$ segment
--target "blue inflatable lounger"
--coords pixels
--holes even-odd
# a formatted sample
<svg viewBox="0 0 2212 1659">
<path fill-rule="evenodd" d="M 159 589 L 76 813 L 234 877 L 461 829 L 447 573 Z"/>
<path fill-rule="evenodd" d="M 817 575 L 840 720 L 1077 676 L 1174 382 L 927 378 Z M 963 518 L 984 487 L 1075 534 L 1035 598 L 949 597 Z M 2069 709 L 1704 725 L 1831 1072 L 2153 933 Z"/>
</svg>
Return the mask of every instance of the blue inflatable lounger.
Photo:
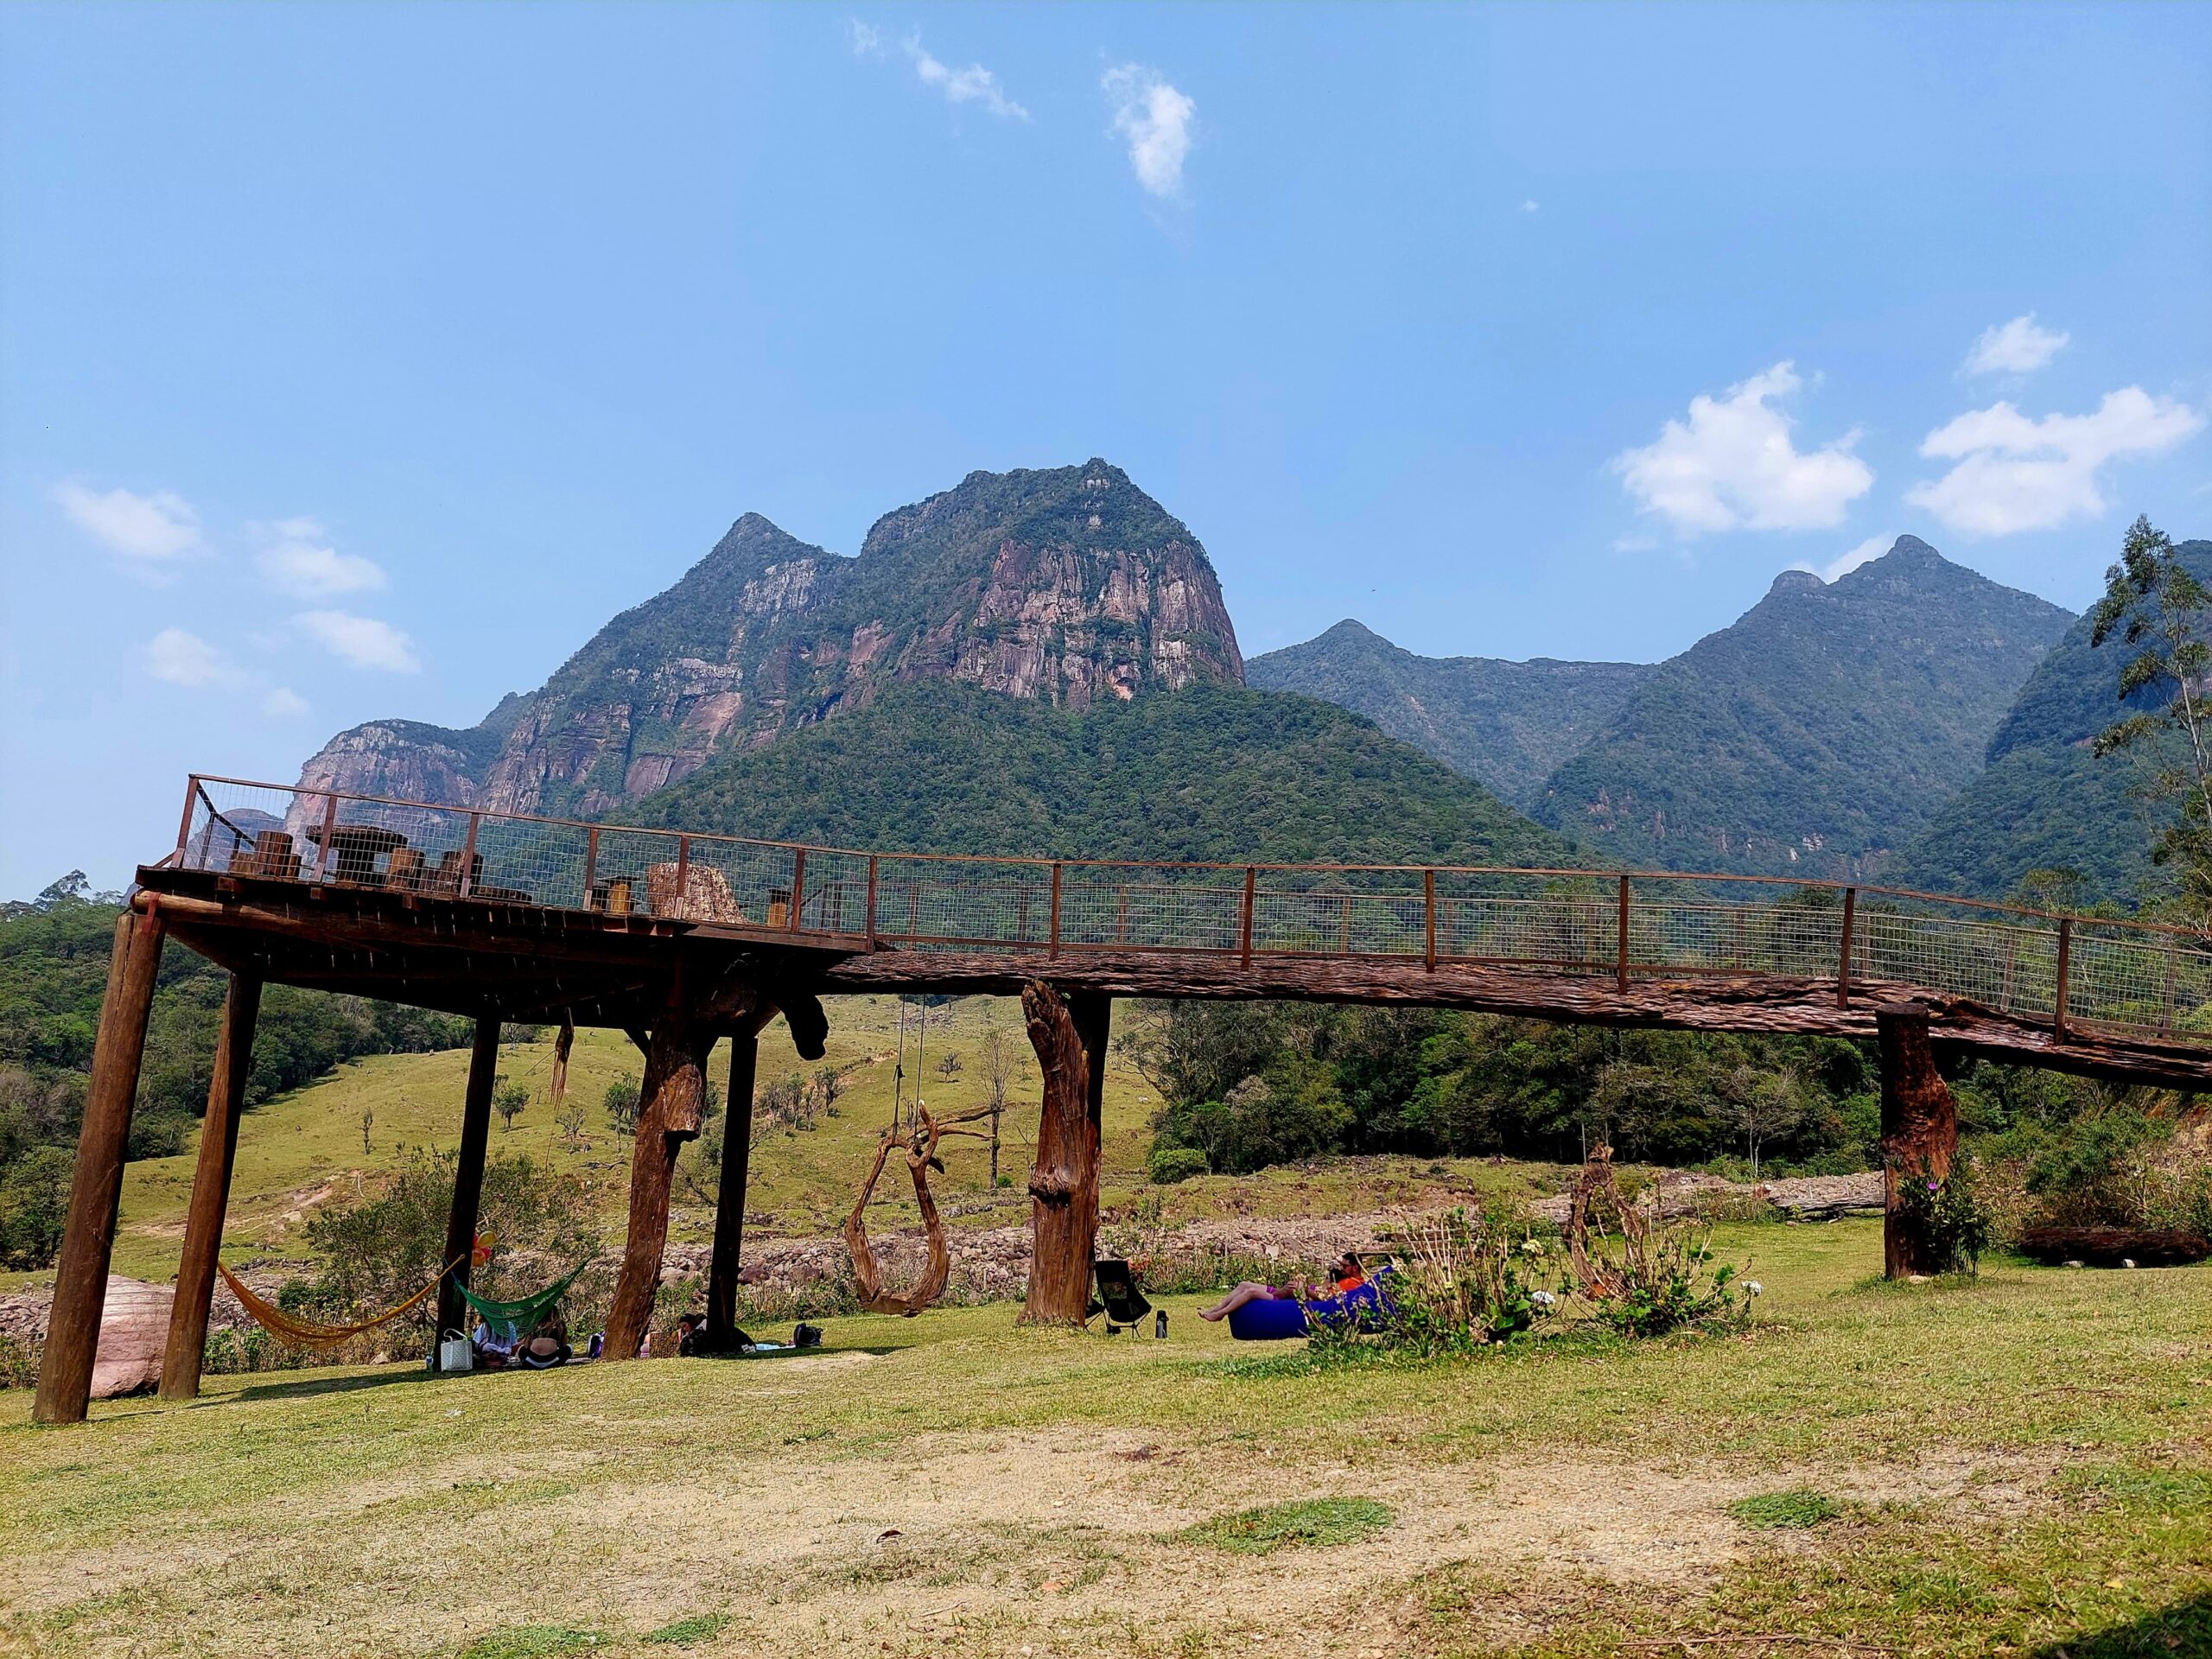
<svg viewBox="0 0 2212 1659">
<path fill-rule="evenodd" d="M 1230 1312 L 1228 1323 L 1231 1338 L 1239 1340 L 1274 1340 L 1309 1335 L 1309 1322 L 1332 1324 L 1349 1321 L 1355 1328 L 1366 1328 L 1392 1307 L 1382 1281 L 1389 1275 L 1386 1268 L 1352 1290 L 1338 1296 L 1305 1301 L 1287 1297 L 1249 1301 Z"/>
</svg>

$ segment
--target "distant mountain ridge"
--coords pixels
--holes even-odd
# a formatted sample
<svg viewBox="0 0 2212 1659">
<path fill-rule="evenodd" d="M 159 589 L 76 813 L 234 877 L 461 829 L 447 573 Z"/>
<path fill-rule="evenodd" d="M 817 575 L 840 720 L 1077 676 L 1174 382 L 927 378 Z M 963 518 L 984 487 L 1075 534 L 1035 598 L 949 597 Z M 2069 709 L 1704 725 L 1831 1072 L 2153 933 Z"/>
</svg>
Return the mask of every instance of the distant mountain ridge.
<svg viewBox="0 0 2212 1659">
<path fill-rule="evenodd" d="M 2118 698 L 2119 675 L 2128 650 L 2116 638 L 2093 648 L 2089 620 L 2083 616 L 2039 664 L 1989 741 L 1986 769 L 1935 817 L 1904 851 L 1898 878 L 1910 884 L 1995 898 L 2012 893 L 2031 870 L 2070 870 L 2081 878 L 2078 902 L 2109 900 L 2132 905 L 2156 893 L 2164 884 L 2148 855 L 2167 809 L 2147 802 L 2137 794 L 2150 754 L 2095 757 L 2093 739 L 2128 711 Z M 2199 580 L 2212 583 L 2212 540 L 2178 543 L 2177 554 Z M 2134 707 L 2154 706 L 2156 695 L 2146 692 L 2130 701 Z"/>
<path fill-rule="evenodd" d="M 1319 697 L 1367 716 L 1390 734 L 1421 749 L 1525 810 L 1541 798 L 1549 775 L 1583 747 L 1655 671 L 1648 664 L 1533 658 L 1523 662 L 1473 657 L 1427 658 L 1402 648 L 1349 618 L 1311 640 L 1254 658 L 1247 665 L 1248 683 Z"/>
<path fill-rule="evenodd" d="M 957 679 L 1008 696 L 1075 708 L 1210 679 L 1242 683 L 1243 662 L 1214 572 L 1198 538 L 1116 467 L 1096 458 L 1078 467 L 969 475 L 958 486 L 880 518 L 855 557 L 828 554 L 748 512 L 672 588 L 611 620 L 536 692 L 507 698 L 479 727 L 460 731 L 401 720 L 377 720 L 338 734 L 303 766 L 301 785 L 513 811 L 596 816 L 654 793 L 722 753 L 766 745 L 788 731 L 865 704 L 890 683 Z"/>
<path fill-rule="evenodd" d="M 1810 572 L 1784 571 L 1761 601 L 1736 622 L 1658 666 L 1588 746 L 1554 772 L 1533 815 L 1574 836 L 1605 862 L 1763 874 L 1860 876 L 1880 874 L 1910 838 L 1980 772 L 1986 746 L 2037 664 L 2076 619 L 2068 610 L 1952 563 L 1916 537 L 1903 536 L 1887 553 L 1826 584 Z"/>
</svg>

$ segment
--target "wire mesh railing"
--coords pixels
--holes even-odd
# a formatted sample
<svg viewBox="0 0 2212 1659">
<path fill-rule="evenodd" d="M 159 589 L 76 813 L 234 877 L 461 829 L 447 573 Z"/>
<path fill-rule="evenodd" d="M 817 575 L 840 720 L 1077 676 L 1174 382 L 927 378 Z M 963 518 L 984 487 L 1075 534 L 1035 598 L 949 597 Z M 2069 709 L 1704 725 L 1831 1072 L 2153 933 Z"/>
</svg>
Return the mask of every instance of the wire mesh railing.
<svg viewBox="0 0 2212 1659">
<path fill-rule="evenodd" d="M 2195 933 L 2152 924 L 2069 916 L 1937 895 L 1788 879 L 1556 869 L 1198 864 L 880 853 L 560 819 L 194 775 L 169 864 L 244 875 L 791 934 L 825 942 L 923 950 L 1141 951 L 1236 957 L 1380 958 L 1616 977 L 1712 975 L 1833 982 L 1839 1000 L 1878 984 L 1951 995 L 2031 1021 L 2212 1042 L 2212 950 Z"/>
</svg>

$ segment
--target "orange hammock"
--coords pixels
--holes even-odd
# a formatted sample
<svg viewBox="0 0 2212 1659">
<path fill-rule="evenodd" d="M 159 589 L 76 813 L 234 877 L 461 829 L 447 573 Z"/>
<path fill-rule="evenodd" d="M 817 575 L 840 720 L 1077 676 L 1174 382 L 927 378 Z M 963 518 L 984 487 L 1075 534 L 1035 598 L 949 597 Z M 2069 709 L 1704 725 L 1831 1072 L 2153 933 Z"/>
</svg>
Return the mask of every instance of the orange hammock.
<svg viewBox="0 0 2212 1659">
<path fill-rule="evenodd" d="M 458 1257 L 404 1302 L 365 1321 L 344 1325 L 334 1325 L 296 1319 L 263 1299 L 219 1262 L 217 1271 L 248 1314 L 280 1341 L 292 1347 L 316 1350 L 334 1348 L 408 1312 L 435 1293 L 446 1275 L 459 1265 L 462 1258 Z"/>
</svg>

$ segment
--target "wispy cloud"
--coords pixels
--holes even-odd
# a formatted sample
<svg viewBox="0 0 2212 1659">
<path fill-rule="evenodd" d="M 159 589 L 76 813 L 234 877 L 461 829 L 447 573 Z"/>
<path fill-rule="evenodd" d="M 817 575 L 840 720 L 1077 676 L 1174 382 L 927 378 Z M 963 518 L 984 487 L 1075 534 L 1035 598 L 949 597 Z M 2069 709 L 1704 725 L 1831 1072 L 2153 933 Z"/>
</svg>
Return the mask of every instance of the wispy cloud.
<svg viewBox="0 0 2212 1659">
<path fill-rule="evenodd" d="M 1113 131 L 1126 143 L 1129 160 L 1141 188 L 1156 197 L 1169 199 L 1181 194 L 1185 164 L 1192 145 L 1196 103 L 1153 69 L 1130 62 L 1107 70 L 1101 85 L 1111 111 Z"/>
<path fill-rule="evenodd" d="M 1702 393 L 1692 400 L 1687 421 L 1669 419 L 1653 444 L 1622 452 L 1611 463 L 1642 512 L 1665 518 L 1681 536 L 1736 530 L 1798 530 L 1831 527 L 1841 522 L 1849 504 L 1872 488 L 1873 471 L 1851 452 L 1859 434 L 1854 430 L 1816 450 L 1800 451 L 1792 439 L 1794 422 L 1776 404 L 1796 393 L 1802 384 L 1791 362 L 1783 361 L 1728 389 L 1718 398 Z"/>
<path fill-rule="evenodd" d="M 181 497 L 167 490 L 142 494 L 121 487 L 100 493 L 73 481 L 58 485 L 52 496 L 73 525 L 142 574 L 159 575 L 178 563 L 206 551 L 195 511 Z"/>
<path fill-rule="evenodd" d="M 316 610 L 299 613 L 293 620 L 309 636 L 338 658 L 355 666 L 404 673 L 418 672 L 421 663 L 409 636 L 382 621 L 336 610 Z"/>
<path fill-rule="evenodd" d="M 277 590 L 296 598 L 315 599 L 382 588 L 386 583 L 385 572 L 372 561 L 359 556 L 340 553 L 330 545 L 326 529 L 315 518 L 302 516 L 260 527 L 265 543 L 257 556 L 257 566 L 265 581 Z"/>
<path fill-rule="evenodd" d="M 1533 214 L 1540 211 L 1540 203 L 1534 199 L 1524 199 L 1520 205 L 1518 211 L 1524 214 Z"/>
<path fill-rule="evenodd" d="M 273 718 L 289 719 L 302 717 L 309 712 L 309 705 L 289 687 L 276 686 L 270 690 L 264 696 L 261 706 L 264 714 Z"/>
<path fill-rule="evenodd" d="M 1986 329 L 1974 343 L 1964 364 L 1962 373 L 1976 376 L 1995 373 L 2027 373 L 2046 365 L 2071 340 L 2069 333 L 2043 329 L 2031 313 Z"/>
<path fill-rule="evenodd" d="M 151 677 L 173 685 L 188 688 L 235 687 L 245 683 L 245 673 L 202 638 L 180 627 L 171 626 L 158 632 L 144 649 L 144 665 Z"/>
<path fill-rule="evenodd" d="M 2099 473 L 2112 461 L 2153 455 L 2171 449 L 2203 429 L 2205 416 L 2179 402 L 2152 397 L 2136 385 L 2107 393 L 2095 410 L 2085 415 L 2027 417 L 2007 401 L 1961 416 L 1928 435 L 1918 452 L 1924 457 L 1957 462 L 1943 477 L 1914 486 L 1904 499 L 1928 511 L 1950 529 L 1974 536 L 1995 536 L 2054 526 L 2071 519 L 2098 516 L 2107 510 Z"/>
<path fill-rule="evenodd" d="M 920 81 L 955 105 L 976 104 L 1000 119 L 1029 122 L 1030 111 L 1007 96 L 995 73 L 976 62 L 957 69 L 938 58 L 923 46 L 918 32 L 909 32 L 899 43 Z M 883 28 L 849 16 L 844 25 L 848 45 L 856 56 L 880 60 L 888 54 L 888 38 Z"/>
</svg>

